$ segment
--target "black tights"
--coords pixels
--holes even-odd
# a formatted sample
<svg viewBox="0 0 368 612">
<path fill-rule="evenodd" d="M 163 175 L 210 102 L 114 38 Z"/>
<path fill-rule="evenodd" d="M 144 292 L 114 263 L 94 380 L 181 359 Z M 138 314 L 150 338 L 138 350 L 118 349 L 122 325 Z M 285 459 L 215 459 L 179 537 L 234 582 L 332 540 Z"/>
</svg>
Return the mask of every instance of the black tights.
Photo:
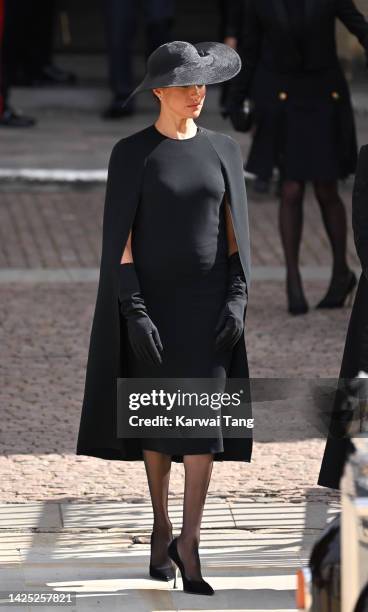
<svg viewBox="0 0 368 612">
<path fill-rule="evenodd" d="M 299 283 L 299 254 L 303 223 L 303 204 L 305 185 L 304 181 L 288 180 L 283 180 L 281 184 L 281 199 L 279 211 L 279 226 L 287 270 L 287 276 L 291 283 Z M 313 184 L 315 196 L 319 204 L 324 225 L 332 248 L 333 264 L 332 279 L 347 274 L 348 268 L 346 258 L 347 224 L 345 207 L 338 193 L 337 182 L 333 180 L 329 181 L 315 180 Z"/>
<path fill-rule="evenodd" d="M 183 522 L 181 532 L 178 538 L 178 552 L 184 564 L 187 577 L 194 579 L 201 579 L 201 574 L 199 557 L 195 552 L 198 547 L 200 539 L 200 527 L 207 493 L 213 466 L 213 455 L 209 453 L 196 455 L 184 455 L 183 459 L 185 474 L 184 503 L 183 510 Z M 151 562 L 156 567 L 168 565 L 169 561 L 167 553 L 167 547 L 171 540 L 172 528 L 168 513 L 168 498 L 171 461 L 171 456 L 156 451 L 144 450 L 143 453 L 154 517 L 153 530 L 156 536 L 152 550 Z"/>
</svg>

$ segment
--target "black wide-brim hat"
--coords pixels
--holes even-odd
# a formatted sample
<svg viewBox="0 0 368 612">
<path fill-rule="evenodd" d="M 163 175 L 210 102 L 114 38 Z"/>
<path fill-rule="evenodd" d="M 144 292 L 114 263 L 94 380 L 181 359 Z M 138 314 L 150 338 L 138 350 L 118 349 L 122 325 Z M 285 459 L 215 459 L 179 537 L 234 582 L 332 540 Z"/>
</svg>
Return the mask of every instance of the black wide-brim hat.
<svg viewBox="0 0 368 612">
<path fill-rule="evenodd" d="M 197 84 L 211 84 L 223 82 L 232 78 L 240 71 L 242 63 L 239 54 L 232 48 L 224 43 L 214 42 L 202 42 L 194 44 L 184 41 L 172 41 L 161 45 L 152 52 L 147 61 L 147 73 L 141 82 L 122 103 L 123 107 L 137 93 L 144 90 L 161 87 L 181 86 Z"/>
</svg>

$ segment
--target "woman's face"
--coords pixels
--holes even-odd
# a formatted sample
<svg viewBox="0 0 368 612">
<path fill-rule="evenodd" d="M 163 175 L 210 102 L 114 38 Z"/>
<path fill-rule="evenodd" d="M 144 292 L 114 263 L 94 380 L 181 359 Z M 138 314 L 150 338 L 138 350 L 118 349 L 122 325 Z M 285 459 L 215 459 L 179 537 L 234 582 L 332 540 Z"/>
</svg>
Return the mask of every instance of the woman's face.
<svg viewBox="0 0 368 612">
<path fill-rule="evenodd" d="M 176 114 L 181 117 L 190 118 L 194 118 L 198 117 L 202 109 L 206 93 L 206 85 L 189 85 L 185 86 L 172 86 L 164 88 L 157 88 L 153 89 L 154 93 L 158 96 L 161 101 L 161 106 L 164 111 L 165 109 Z"/>
</svg>

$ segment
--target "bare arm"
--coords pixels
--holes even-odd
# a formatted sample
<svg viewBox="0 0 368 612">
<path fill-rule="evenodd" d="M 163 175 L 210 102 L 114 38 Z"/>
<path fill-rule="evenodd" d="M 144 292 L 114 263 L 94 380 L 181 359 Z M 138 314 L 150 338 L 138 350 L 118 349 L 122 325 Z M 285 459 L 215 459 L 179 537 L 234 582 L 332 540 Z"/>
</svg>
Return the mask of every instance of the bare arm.
<svg viewBox="0 0 368 612">
<path fill-rule="evenodd" d="M 131 244 L 132 230 L 131 230 L 128 237 L 126 245 L 123 252 L 120 264 L 129 263 L 133 263 L 133 259 L 132 252 Z"/>
<path fill-rule="evenodd" d="M 225 193 L 225 210 L 226 230 L 228 246 L 228 268 L 227 291 L 225 302 L 215 329 L 216 333 L 216 338 L 215 343 L 216 349 L 223 350 L 231 350 L 239 340 L 244 332 L 244 319 L 246 311 L 248 299 L 246 281 L 242 267 L 236 241 L 229 203 Z"/>
<path fill-rule="evenodd" d="M 361 44 L 365 49 L 366 53 L 368 53 L 368 23 L 364 16 L 357 8 L 352 0 L 336 0 L 337 16 L 352 34 L 356 36 Z"/>
<path fill-rule="evenodd" d="M 226 229 L 228 245 L 228 255 L 230 256 L 234 253 L 238 251 L 238 248 L 234 231 L 230 210 L 228 201 L 226 193 L 225 196 L 225 209 Z"/>
</svg>

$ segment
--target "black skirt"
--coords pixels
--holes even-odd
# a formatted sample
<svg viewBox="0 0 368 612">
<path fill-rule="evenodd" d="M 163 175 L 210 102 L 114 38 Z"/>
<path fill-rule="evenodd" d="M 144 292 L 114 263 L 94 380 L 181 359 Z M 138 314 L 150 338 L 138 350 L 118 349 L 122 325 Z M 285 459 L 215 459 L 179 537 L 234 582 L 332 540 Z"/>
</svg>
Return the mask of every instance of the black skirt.
<svg viewBox="0 0 368 612">
<path fill-rule="evenodd" d="M 287 73 L 272 72 L 260 63 L 256 71 L 252 87 L 251 96 L 255 105 L 256 130 L 246 166 L 246 170 L 264 179 L 270 178 L 275 167 L 279 170 L 282 178 L 294 180 L 333 180 L 342 179 L 355 172 L 357 157 L 357 144 L 354 118 L 348 86 L 340 65 L 319 71 Z"/>
</svg>

